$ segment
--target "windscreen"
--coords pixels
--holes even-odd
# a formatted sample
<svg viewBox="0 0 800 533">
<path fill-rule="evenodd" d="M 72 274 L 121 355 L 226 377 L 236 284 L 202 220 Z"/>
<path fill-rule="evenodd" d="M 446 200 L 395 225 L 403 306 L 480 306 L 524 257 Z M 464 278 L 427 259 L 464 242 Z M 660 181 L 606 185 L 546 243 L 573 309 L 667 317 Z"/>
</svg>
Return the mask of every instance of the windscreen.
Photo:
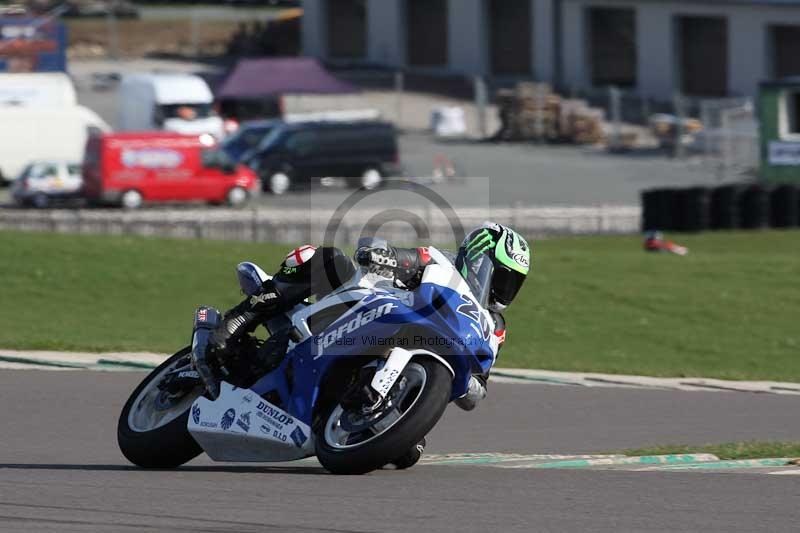
<svg viewBox="0 0 800 533">
<path fill-rule="evenodd" d="M 475 260 L 466 262 L 466 273 L 462 272 L 473 294 L 476 298 L 481 306 L 487 307 L 491 290 L 491 284 L 494 271 L 494 266 L 491 259 L 485 254 L 481 254 Z"/>
<path fill-rule="evenodd" d="M 164 104 L 159 106 L 160 115 L 161 120 L 176 119 L 180 119 L 188 121 L 207 118 L 214 115 L 213 109 L 211 104 L 205 103 L 190 103 L 188 104 Z"/>
<path fill-rule="evenodd" d="M 202 151 L 201 156 L 201 160 L 204 167 L 209 168 L 218 168 L 226 172 L 232 172 L 236 167 L 236 161 L 232 159 L 226 151 L 216 148 L 210 148 Z"/>
<path fill-rule="evenodd" d="M 275 145 L 281 140 L 284 129 L 283 128 L 275 127 L 264 137 L 258 147 L 258 152 L 262 152 L 272 148 L 274 144 Z"/>
<path fill-rule="evenodd" d="M 222 144 L 222 148 L 233 160 L 240 161 L 246 153 L 256 148 L 264 138 L 275 126 L 250 126 L 242 128 L 225 140 Z"/>
</svg>

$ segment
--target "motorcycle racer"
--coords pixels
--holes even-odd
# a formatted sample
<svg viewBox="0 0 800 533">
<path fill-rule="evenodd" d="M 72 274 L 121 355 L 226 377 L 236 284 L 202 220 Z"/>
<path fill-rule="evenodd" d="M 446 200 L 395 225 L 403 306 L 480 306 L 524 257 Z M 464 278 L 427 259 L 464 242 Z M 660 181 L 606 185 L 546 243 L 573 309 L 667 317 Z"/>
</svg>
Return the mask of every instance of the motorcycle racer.
<svg viewBox="0 0 800 533">
<path fill-rule="evenodd" d="M 216 354 L 222 358 L 230 346 L 267 320 L 293 307 L 312 295 L 320 297 L 336 289 L 356 274 L 353 262 L 339 248 L 304 245 L 287 254 L 273 278 L 264 282 L 259 293 L 249 297 L 227 312 L 212 336 Z M 461 275 L 469 281 L 471 272 L 491 268 L 491 277 L 488 308 L 494 321 L 494 333 L 501 348 L 506 339 L 506 325 L 502 313 L 515 298 L 530 269 L 530 248 L 524 238 L 510 228 L 493 222 L 487 222 L 467 234 L 456 254 L 445 252 Z M 355 262 L 371 272 L 393 280 L 396 286 L 412 290 L 419 286 L 425 267 L 432 262 L 427 248 L 398 248 L 378 240 L 360 245 L 355 254 Z M 285 354 L 290 340 L 287 332 L 272 336 L 258 348 L 251 349 L 254 360 L 265 366 L 278 365 Z M 487 374 L 472 376 L 467 394 L 455 401 L 463 410 L 472 410 L 486 395 Z"/>
</svg>

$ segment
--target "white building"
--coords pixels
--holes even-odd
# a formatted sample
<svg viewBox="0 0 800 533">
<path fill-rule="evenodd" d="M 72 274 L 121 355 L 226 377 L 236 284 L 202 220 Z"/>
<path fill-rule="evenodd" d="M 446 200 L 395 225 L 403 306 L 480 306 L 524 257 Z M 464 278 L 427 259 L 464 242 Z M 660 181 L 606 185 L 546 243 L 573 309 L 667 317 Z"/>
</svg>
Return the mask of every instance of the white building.
<svg viewBox="0 0 800 533">
<path fill-rule="evenodd" d="M 303 52 L 327 61 L 362 62 L 419 71 L 489 76 L 499 78 L 532 78 L 553 83 L 563 89 L 588 89 L 616 84 L 657 100 L 669 100 L 676 90 L 691 96 L 754 96 L 759 80 L 800 74 L 800 0 L 315 0 L 303 0 L 305 11 L 303 26 Z"/>
</svg>

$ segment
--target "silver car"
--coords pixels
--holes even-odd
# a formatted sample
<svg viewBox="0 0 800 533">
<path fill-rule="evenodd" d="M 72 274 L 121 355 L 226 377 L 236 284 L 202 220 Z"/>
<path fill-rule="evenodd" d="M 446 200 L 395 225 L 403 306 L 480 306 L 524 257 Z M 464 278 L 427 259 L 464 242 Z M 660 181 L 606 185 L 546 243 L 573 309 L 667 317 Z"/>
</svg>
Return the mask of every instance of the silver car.
<svg viewBox="0 0 800 533">
<path fill-rule="evenodd" d="M 47 207 L 57 200 L 71 199 L 80 197 L 82 186 L 82 168 L 80 163 L 61 161 L 34 161 L 26 166 L 17 179 L 12 182 L 11 189 L 11 196 L 17 204 L 23 206 L 33 206 L 39 208 Z"/>
</svg>

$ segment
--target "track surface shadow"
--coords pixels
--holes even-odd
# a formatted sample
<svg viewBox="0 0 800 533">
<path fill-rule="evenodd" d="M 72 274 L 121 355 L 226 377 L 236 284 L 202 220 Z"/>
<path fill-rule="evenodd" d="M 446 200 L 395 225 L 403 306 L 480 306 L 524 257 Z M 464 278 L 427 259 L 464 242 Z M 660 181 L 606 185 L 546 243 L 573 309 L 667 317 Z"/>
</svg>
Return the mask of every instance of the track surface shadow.
<svg viewBox="0 0 800 533">
<path fill-rule="evenodd" d="M 0 463 L 0 469 L 27 470 L 83 471 L 132 472 L 151 473 L 166 472 L 231 473 L 258 474 L 316 475 L 332 475 L 322 467 L 304 466 L 291 467 L 287 466 L 185 466 L 174 469 L 144 469 L 133 466 L 121 465 L 91 464 L 42 464 L 12 463 Z"/>
</svg>

